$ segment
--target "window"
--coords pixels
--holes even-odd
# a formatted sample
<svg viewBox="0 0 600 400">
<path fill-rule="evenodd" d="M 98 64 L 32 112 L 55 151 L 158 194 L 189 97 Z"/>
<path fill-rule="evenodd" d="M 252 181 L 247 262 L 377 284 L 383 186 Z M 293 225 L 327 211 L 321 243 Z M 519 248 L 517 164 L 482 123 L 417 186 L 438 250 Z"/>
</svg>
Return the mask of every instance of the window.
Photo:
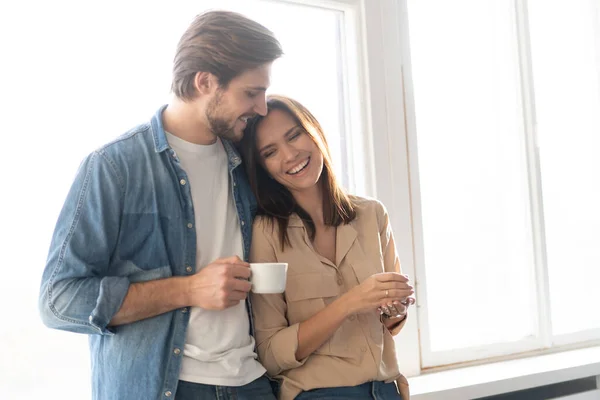
<svg viewBox="0 0 600 400">
<path fill-rule="evenodd" d="M 586 304 L 597 304 L 600 298 L 593 288 L 600 259 L 597 250 L 600 237 L 600 214 L 595 206 L 600 198 L 597 182 L 600 177 L 599 149 L 600 101 L 599 69 L 600 41 L 597 1 L 429 0 L 408 0 L 408 13 L 411 81 L 413 86 L 415 127 L 413 139 L 416 151 L 411 156 L 411 168 L 418 170 L 412 199 L 418 204 L 416 248 L 422 360 L 422 368 L 552 347 L 557 344 L 600 338 L 600 318 L 587 312 Z"/>
<path fill-rule="evenodd" d="M 555 0 L 546 2 L 536 0 L 529 3 L 535 102 L 536 132 L 540 156 L 540 168 L 550 293 L 552 333 L 562 336 L 559 341 L 576 339 L 572 334 L 570 339 L 567 334 L 587 332 L 594 337 L 600 328 L 600 313 L 590 313 L 585 305 L 600 304 L 600 293 L 594 284 L 600 280 L 600 255 L 598 251 L 600 236 L 600 211 L 597 206 L 600 202 L 600 160 L 598 156 L 600 149 L 600 32 L 597 1 L 581 0 L 568 2 Z M 557 20 L 561 20 L 561 30 L 556 29 Z"/>
</svg>

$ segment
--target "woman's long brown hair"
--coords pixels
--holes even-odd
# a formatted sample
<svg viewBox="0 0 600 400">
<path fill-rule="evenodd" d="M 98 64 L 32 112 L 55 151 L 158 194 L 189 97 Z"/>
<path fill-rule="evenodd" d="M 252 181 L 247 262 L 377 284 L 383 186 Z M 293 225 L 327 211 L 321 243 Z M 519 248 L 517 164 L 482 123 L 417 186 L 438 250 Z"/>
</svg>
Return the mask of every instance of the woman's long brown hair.
<svg viewBox="0 0 600 400">
<path fill-rule="evenodd" d="M 258 206 L 257 214 L 267 216 L 272 223 L 277 222 L 282 250 L 290 243 L 287 231 L 290 216 L 295 213 L 303 220 L 310 237 L 313 241 L 316 233 L 314 222 L 306 211 L 297 204 L 290 191 L 276 180 L 271 178 L 260 162 L 260 155 L 257 148 L 256 128 L 264 116 L 256 116 L 249 121 L 239 146 L 251 188 L 257 200 Z M 356 212 L 355 205 L 339 184 L 333 170 L 329 147 L 321 126 L 314 116 L 300 103 L 288 97 L 277 95 L 270 95 L 267 99 L 268 112 L 277 109 L 289 114 L 314 142 L 322 153 L 324 166 L 318 184 L 322 185 L 324 223 L 329 226 L 337 226 L 348 223 L 356 218 Z"/>
</svg>

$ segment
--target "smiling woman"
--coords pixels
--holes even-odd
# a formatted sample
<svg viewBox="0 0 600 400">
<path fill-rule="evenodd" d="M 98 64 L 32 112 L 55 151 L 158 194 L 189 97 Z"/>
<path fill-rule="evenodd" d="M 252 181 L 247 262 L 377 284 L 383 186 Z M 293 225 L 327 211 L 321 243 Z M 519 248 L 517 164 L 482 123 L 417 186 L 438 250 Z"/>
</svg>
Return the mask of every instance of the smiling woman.
<svg viewBox="0 0 600 400">
<path fill-rule="evenodd" d="M 274 109 L 270 114 L 270 118 L 262 121 L 261 128 L 264 133 L 257 138 L 257 146 L 263 165 L 272 178 L 289 187 L 290 191 L 298 195 L 302 192 L 314 189 L 323 169 L 323 156 L 316 142 L 322 138 L 311 136 L 306 129 L 302 126 L 288 113 L 282 110 Z"/>
<path fill-rule="evenodd" d="M 376 397 L 383 400 L 409 399 L 406 379 L 400 374 L 393 338 L 405 324 L 410 295 L 414 293 L 407 276 L 400 274 L 400 264 L 386 210 L 379 201 L 349 195 L 341 188 L 335 176 L 325 134 L 317 120 L 301 103 L 284 96 L 269 96 L 267 101 L 268 111 L 266 116 L 257 116 L 250 122 L 240 145 L 250 183 L 258 203 L 257 218 L 254 223 L 250 259 L 254 262 L 287 262 L 289 266 L 285 294 L 252 294 L 259 358 L 270 375 L 281 382 L 280 399 L 326 399 L 333 393 L 349 400 Z M 377 311 L 386 310 L 381 316 Z"/>
<path fill-rule="evenodd" d="M 352 206 L 342 191 L 335 173 L 325 133 L 317 120 L 303 105 L 288 97 L 275 95 L 268 97 L 269 118 L 257 117 L 250 122 L 240 146 L 249 174 L 249 181 L 263 211 L 267 211 L 276 217 L 280 228 L 282 244 L 286 242 L 287 217 L 294 211 L 299 198 L 324 197 L 323 221 L 328 225 L 336 226 L 343 222 L 348 223 L 356 216 Z M 314 221 L 306 217 L 312 237 L 314 237 Z M 304 218 L 303 211 L 298 210 Z"/>
</svg>

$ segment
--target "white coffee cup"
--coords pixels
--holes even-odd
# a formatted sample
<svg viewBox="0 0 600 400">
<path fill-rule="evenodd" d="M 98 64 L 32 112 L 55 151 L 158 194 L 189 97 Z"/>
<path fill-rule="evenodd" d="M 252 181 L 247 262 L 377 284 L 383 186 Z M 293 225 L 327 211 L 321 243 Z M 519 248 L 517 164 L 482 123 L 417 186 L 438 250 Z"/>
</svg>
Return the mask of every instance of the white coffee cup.
<svg viewBox="0 0 600 400">
<path fill-rule="evenodd" d="M 282 293 L 285 291 L 288 263 L 250 263 L 251 274 L 250 281 L 252 285 L 251 290 L 255 293 L 260 293 L 264 294 L 271 293 Z"/>
</svg>

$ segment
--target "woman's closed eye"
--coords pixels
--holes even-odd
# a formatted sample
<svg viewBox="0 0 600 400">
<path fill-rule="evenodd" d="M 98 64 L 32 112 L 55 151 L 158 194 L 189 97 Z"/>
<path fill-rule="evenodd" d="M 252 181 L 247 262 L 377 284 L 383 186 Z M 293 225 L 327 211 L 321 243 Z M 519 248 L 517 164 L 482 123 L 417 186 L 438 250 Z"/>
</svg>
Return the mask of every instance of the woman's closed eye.
<svg viewBox="0 0 600 400">
<path fill-rule="evenodd" d="M 271 149 L 262 153 L 262 158 L 265 159 L 270 157 L 275 154 L 276 150 L 277 149 Z"/>
<path fill-rule="evenodd" d="M 303 130 L 296 130 L 295 132 L 288 137 L 288 141 L 290 141 L 290 142 L 296 139 L 305 132 L 301 131 Z"/>
</svg>

